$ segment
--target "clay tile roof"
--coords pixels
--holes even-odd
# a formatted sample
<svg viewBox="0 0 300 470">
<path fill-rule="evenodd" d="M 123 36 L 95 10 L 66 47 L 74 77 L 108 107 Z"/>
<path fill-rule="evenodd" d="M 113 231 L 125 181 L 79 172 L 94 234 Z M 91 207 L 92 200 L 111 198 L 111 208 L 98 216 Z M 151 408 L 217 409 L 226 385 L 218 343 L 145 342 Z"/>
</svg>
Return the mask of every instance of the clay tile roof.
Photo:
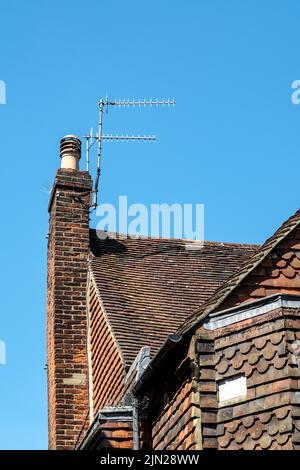
<svg viewBox="0 0 300 470">
<path fill-rule="evenodd" d="M 190 316 L 197 306 L 203 304 L 239 267 L 247 259 L 257 250 L 258 245 L 246 245 L 230 243 L 206 242 L 203 248 L 189 249 L 192 247 L 197 248 L 197 242 L 181 240 L 151 239 L 121 239 L 107 238 L 103 240 L 98 238 L 95 230 L 90 230 L 91 270 L 112 329 L 127 365 L 131 364 L 141 347 L 150 345 L 152 357 L 170 334 L 174 333 L 182 322 Z"/>
<path fill-rule="evenodd" d="M 277 245 L 300 224 L 300 208 L 298 211 L 286 221 L 282 225 L 254 254 L 243 263 L 240 267 L 210 298 L 187 319 L 183 323 L 178 329 L 177 333 L 184 334 L 195 326 L 210 313 L 217 310 L 221 305 L 222 303 L 242 281 L 246 276 L 250 274 Z"/>
</svg>

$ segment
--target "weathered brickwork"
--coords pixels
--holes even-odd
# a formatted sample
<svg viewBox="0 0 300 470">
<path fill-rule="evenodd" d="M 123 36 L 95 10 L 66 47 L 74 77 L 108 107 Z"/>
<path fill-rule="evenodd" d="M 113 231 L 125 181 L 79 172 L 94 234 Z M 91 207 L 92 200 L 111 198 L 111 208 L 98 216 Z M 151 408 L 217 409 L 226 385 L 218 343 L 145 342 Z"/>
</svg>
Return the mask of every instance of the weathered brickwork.
<svg viewBox="0 0 300 470">
<path fill-rule="evenodd" d="M 48 391 L 49 425 L 49 448 L 54 449 L 73 449 L 88 421 L 87 416 L 89 408 L 88 400 L 87 333 L 86 296 L 87 276 L 87 260 L 89 249 L 89 214 L 91 179 L 87 172 L 59 169 L 57 174 L 49 205 L 50 219 L 48 250 L 47 311 Z"/>
</svg>

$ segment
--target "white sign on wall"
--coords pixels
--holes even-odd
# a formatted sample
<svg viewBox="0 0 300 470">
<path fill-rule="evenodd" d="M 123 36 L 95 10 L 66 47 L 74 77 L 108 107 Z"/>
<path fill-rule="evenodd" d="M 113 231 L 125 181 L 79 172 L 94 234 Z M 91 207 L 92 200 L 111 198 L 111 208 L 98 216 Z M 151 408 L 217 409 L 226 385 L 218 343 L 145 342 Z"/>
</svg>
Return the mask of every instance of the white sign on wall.
<svg viewBox="0 0 300 470">
<path fill-rule="evenodd" d="M 223 381 L 219 383 L 219 402 L 222 402 L 238 398 L 246 397 L 247 393 L 247 389 L 246 378 L 245 376 L 240 375 Z"/>
</svg>

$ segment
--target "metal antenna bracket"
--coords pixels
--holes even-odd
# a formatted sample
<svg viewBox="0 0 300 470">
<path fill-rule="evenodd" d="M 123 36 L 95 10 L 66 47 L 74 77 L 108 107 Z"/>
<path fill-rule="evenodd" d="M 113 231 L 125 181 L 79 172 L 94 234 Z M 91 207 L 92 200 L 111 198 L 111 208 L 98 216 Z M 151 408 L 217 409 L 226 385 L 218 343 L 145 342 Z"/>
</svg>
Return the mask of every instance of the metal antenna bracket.
<svg viewBox="0 0 300 470">
<path fill-rule="evenodd" d="M 152 142 L 156 140 L 156 137 L 152 135 L 123 135 L 103 134 L 103 111 L 108 109 L 109 106 L 116 107 L 132 107 L 139 106 L 137 107 L 156 106 L 173 106 L 176 104 L 175 99 L 152 99 L 148 100 L 134 99 L 116 99 L 112 101 L 106 97 L 105 99 L 101 98 L 98 103 L 99 109 L 99 115 L 98 132 L 94 136 L 92 128 L 90 134 L 83 136 L 86 140 L 86 165 L 87 171 L 89 171 L 90 163 L 90 150 L 97 141 L 97 165 L 95 182 L 93 192 L 92 210 L 96 208 L 98 203 L 98 189 L 101 170 L 102 144 L 104 140 L 109 142 L 116 141 L 147 141 Z"/>
</svg>

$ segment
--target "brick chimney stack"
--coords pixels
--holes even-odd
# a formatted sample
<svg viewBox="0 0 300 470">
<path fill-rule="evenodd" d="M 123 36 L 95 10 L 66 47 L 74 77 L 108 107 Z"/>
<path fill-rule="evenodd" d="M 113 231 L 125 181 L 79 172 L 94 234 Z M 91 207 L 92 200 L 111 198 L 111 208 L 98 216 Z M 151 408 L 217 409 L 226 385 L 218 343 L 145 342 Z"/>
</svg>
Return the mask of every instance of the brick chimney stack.
<svg viewBox="0 0 300 470">
<path fill-rule="evenodd" d="M 88 396 L 87 326 L 86 303 L 87 269 L 87 261 L 89 250 L 89 213 L 92 183 L 89 172 L 79 170 L 79 163 L 81 148 L 81 141 L 74 136 L 68 135 L 62 139 L 60 149 L 61 167 L 57 172 L 49 203 L 49 211 L 50 215 L 48 249 L 47 300 L 47 345 L 49 449 L 74 449 L 80 434 L 88 424 L 88 413 L 89 409 Z"/>
</svg>

